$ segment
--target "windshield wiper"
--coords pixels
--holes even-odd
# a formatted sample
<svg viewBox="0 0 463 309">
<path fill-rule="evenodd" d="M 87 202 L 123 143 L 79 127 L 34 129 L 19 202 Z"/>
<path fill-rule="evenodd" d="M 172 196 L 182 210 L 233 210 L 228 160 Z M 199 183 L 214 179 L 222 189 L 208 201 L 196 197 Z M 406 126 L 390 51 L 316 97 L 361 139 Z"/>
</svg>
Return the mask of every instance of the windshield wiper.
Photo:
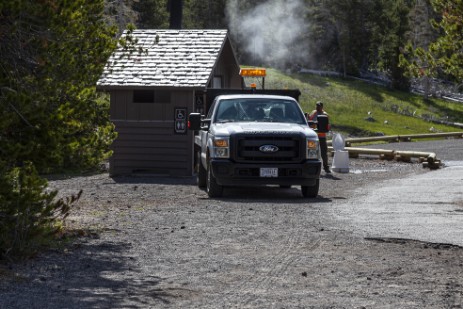
<svg viewBox="0 0 463 309">
<path fill-rule="evenodd" d="M 236 122 L 233 120 L 221 120 L 219 121 L 215 122 L 217 123 L 225 123 Z"/>
</svg>

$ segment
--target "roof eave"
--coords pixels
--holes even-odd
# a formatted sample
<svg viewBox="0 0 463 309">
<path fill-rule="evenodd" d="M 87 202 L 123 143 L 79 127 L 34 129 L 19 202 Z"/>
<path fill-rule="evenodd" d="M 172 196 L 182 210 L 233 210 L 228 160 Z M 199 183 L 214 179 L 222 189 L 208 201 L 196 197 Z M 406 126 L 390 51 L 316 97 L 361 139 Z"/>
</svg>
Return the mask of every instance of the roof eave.
<svg viewBox="0 0 463 309">
<path fill-rule="evenodd" d="M 145 86 L 139 85 L 97 85 L 96 88 L 99 91 L 125 90 L 144 90 L 148 89 L 169 90 L 204 90 L 208 87 L 204 86 L 161 86 L 143 85 Z"/>
</svg>

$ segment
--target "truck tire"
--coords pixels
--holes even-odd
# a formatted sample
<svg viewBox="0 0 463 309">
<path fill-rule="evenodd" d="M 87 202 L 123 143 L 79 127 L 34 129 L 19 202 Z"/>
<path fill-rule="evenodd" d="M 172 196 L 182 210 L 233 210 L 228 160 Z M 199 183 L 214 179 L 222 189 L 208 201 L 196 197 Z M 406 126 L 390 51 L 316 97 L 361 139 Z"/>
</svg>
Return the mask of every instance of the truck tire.
<svg viewBox="0 0 463 309">
<path fill-rule="evenodd" d="M 209 197 L 221 197 L 223 193 L 223 188 L 221 185 L 217 184 L 215 177 L 213 176 L 212 169 L 210 162 L 208 162 L 207 174 L 206 191 Z"/>
<path fill-rule="evenodd" d="M 200 153 L 198 152 L 197 154 L 198 166 L 197 183 L 199 188 L 205 188 L 207 184 L 207 172 L 203 165 L 202 164 L 200 158 Z"/>
<path fill-rule="evenodd" d="M 313 198 L 317 197 L 319 190 L 319 179 L 317 179 L 316 182 L 316 184 L 312 186 L 301 186 L 301 191 L 303 196 L 307 198 Z"/>
</svg>

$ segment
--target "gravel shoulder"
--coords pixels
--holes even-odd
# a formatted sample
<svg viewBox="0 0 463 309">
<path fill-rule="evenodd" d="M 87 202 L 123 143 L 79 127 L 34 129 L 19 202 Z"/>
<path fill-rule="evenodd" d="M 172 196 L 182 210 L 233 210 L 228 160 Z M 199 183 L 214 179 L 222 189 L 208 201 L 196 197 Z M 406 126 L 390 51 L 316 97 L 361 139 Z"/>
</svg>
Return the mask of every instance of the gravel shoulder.
<svg viewBox="0 0 463 309">
<path fill-rule="evenodd" d="M 350 159 L 350 173 L 322 174 L 319 197 L 315 199 L 302 199 L 299 188 L 281 189 L 276 187 L 254 188 L 229 188 L 222 199 L 209 199 L 204 191 L 198 189 L 193 178 L 125 177 L 112 178 L 105 174 L 50 181 L 50 186 L 59 189 L 63 197 L 83 189 L 83 194 L 68 222 L 69 228 L 81 236 L 66 247 L 46 252 L 35 258 L 18 264 L 0 265 L 0 308 L 297 308 L 461 308 L 463 304 L 463 249 L 457 246 L 404 239 L 376 239 L 364 238 L 355 233 L 350 225 L 343 225 L 331 209 L 342 207 L 346 201 L 361 198 L 367 188 L 379 187 L 386 180 L 404 178 L 431 171 L 422 168 L 421 164 L 384 161 L 369 159 Z M 411 150 L 434 151 L 446 163 L 461 160 L 462 140 L 447 140 L 434 142 L 389 144 L 377 147 L 406 147 Z"/>
</svg>

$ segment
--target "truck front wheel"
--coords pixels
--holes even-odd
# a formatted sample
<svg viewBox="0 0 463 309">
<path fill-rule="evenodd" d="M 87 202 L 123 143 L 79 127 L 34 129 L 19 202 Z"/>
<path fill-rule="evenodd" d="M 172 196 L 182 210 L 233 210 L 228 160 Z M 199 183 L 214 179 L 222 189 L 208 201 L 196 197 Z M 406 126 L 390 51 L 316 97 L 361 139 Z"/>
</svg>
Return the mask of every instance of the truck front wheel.
<svg viewBox="0 0 463 309">
<path fill-rule="evenodd" d="M 223 192 L 223 188 L 221 185 L 217 184 L 215 177 L 213 176 L 211 164 L 209 160 L 207 170 L 207 182 L 206 191 L 209 197 L 221 197 Z"/>
<path fill-rule="evenodd" d="M 301 191 L 303 196 L 307 198 L 313 198 L 317 197 L 319 190 L 319 179 L 317 179 L 316 182 L 316 184 L 312 186 L 301 186 Z"/>
</svg>

